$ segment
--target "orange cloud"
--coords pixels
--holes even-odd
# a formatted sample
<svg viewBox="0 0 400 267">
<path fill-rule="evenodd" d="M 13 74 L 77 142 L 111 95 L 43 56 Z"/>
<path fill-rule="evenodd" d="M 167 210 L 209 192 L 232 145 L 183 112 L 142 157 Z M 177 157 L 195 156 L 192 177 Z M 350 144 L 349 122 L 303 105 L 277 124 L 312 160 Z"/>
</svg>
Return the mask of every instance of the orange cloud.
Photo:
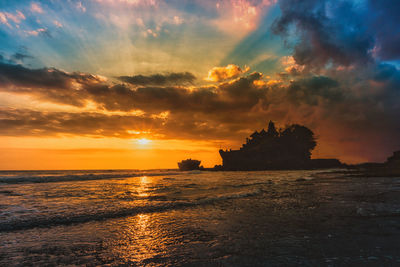
<svg viewBox="0 0 400 267">
<path fill-rule="evenodd" d="M 25 15 L 21 12 L 20 11 L 16 11 L 16 13 L 14 14 L 7 12 L 0 12 L 0 23 L 2 23 L 8 26 L 8 27 L 12 27 L 11 26 L 9 22 L 10 20 L 14 22 L 15 24 L 19 24 L 21 21 L 26 19 Z"/>
<path fill-rule="evenodd" d="M 30 10 L 35 13 L 42 13 L 44 12 L 42 8 L 39 3 L 32 3 L 31 6 Z"/>
<path fill-rule="evenodd" d="M 217 27 L 223 31 L 238 36 L 242 36 L 255 29 L 259 23 L 260 19 L 267 11 L 270 7 L 276 3 L 276 0 L 264 0 L 260 1 L 244 0 L 219 0 L 215 5 L 216 10 L 219 15 L 217 19 L 214 22 Z"/>
<path fill-rule="evenodd" d="M 121 4 L 137 6 L 143 5 L 144 6 L 157 6 L 159 1 L 155 0 L 97 0 L 97 2 L 105 4 L 116 5 Z"/>
<path fill-rule="evenodd" d="M 306 68 L 304 67 L 306 66 L 297 64 L 293 56 L 285 56 L 281 58 L 281 65 L 285 68 L 285 72 L 286 72 L 293 75 L 298 74 L 299 74 Z"/>
<path fill-rule="evenodd" d="M 204 80 L 213 82 L 217 82 L 233 78 L 235 78 L 241 74 L 247 72 L 250 68 L 246 66 L 243 70 L 238 66 L 233 64 L 230 64 L 224 67 L 215 67 L 211 69 L 208 73 L 208 75 Z"/>
<path fill-rule="evenodd" d="M 47 30 L 43 28 L 40 28 L 36 30 L 26 31 L 24 32 L 28 35 L 34 36 L 38 36 L 40 34 L 45 34 L 47 33 L 48 35 L 48 31 Z"/>
<path fill-rule="evenodd" d="M 272 86 L 281 84 L 284 81 L 275 79 L 271 79 L 267 81 L 261 80 L 254 80 L 253 83 L 255 86 L 263 87 L 268 86 Z"/>
</svg>

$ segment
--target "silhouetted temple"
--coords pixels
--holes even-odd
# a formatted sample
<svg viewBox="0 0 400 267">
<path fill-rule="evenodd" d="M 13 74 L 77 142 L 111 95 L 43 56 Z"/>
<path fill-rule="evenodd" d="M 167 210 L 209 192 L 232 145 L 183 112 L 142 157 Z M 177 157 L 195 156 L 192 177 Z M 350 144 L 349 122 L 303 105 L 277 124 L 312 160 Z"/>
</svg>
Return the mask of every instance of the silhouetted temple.
<svg viewBox="0 0 400 267">
<path fill-rule="evenodd" d="M 263 128 L 260 132 L 255 131 L 246 141 L 239 150 L 219 150 L 223 163 L 222 170 L 258 170 L 281 169 L 304 169 L 341 167 L 342 165 L 338 159 L 311 159 L 311 151 L 316 147 L 316 140 L 312 131 L 304 126 L 294 124 L 289 126 L 284 129 L 278 131 L 271 120 L 268 125 L 268 129 L 266 132 Z"/>
<path fill-rule="evenodd" d="M 395 151 L 392 156 L 388 157 L 386 161 L 382 163 L 369 162 L 360 164 L 352 165 L 350 167 L 358 169 L 362 171 L 362 176 L 366 176 L 385 177 L 400 176 L 400 151 Z"/>
<path fill-rule="evenodd" d="M 389 168 L 400 170 L 400 151 L 395 151 L 392 156 L 388 158 L 384 165 Z"/>
</svg>

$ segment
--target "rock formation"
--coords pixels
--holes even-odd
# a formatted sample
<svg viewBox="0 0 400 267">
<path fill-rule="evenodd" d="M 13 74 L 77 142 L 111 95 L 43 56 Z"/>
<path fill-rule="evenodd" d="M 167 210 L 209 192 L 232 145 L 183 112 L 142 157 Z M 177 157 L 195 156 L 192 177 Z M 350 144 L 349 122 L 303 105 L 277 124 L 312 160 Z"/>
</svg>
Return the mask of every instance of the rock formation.
<svg viewBox="0 0 400 267">
<path fill-rule="evenodd" d="M 278 131 L 271 120 L 268 125 L 268 130 L 255 131 L 246 141 L 239 150 L 220 150 L 219 152 L 223 161 L 222 170 L 258 170 L 281 169 L 299 169 L 328 168 L 341 167 L 342 165 L 338 159 L 311 159 L 311 151 L 316 147 L 316 140 L 312 131 L 306 127 L 296 124 L 291 125 Z"/>
</svg>

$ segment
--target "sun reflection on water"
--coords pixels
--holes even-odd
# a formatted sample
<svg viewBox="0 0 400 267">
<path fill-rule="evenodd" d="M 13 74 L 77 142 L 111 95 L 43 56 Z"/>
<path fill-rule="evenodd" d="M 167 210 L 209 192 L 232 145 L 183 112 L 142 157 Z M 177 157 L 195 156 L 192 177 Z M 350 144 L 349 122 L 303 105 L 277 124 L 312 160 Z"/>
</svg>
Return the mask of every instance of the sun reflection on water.
<svg viewBox="0 0 400 267">
<path fill-rule="evenodd" d="M 148 189 L 148 185 L 151 181 L 150 180 L 147 176 L 142 176 L 139 178 L 139 182 L 137 190 L 136 188 L 139 197 L 147 197 L 149 196 Z"/>
<path fill-rule="evenodd" d="M 137 229 L 143 234 L 145 234 L 146 229 L 148 224 L 149 216 L 148 214 L 140 214 L 138 215 L 137 216 L 137 222 L 136 220 Z"/>
<path fill-rule="evenodd" d="M 134 216 L 126 218 L 125 222 L 121 227 L 117 234 L 118 237 L 114 237 L 113 251 L 114 255 L 118 255 L 121 260 L 128 265 L 140 266 L 145 265 L 148 260 L 165 254 L 166 248 L 166 241 L 165 237 L 167 236 L 166 230 L 162 226 L 160 228 L 161 214 L 157 213 L 140 213 Z M 156 204 L 148 198 L 153 194 L 152 191 L 153 186 L 157 181 L 157 177 L 147 176 L 142 176 L 133 178 L 130 191 L 140 198 L 133 201 L 129 205 L 136 206 L 151 206 Z"/>
</svg>

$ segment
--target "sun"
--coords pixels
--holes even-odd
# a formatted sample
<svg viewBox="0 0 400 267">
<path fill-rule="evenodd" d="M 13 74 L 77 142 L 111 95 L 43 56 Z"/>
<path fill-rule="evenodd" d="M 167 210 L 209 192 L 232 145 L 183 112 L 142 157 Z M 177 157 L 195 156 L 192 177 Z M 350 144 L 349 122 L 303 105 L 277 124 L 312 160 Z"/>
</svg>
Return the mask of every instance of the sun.
<svg viewBox="0 0 400 267">
<path fill-rule="evenodd" d="M 137 143 L 140 145 L 146 145 L 150 143 L 151 141 L 151 140 L 144 138 L 140 138 L 142 139 L 137 139 Z"/>
</svg>

